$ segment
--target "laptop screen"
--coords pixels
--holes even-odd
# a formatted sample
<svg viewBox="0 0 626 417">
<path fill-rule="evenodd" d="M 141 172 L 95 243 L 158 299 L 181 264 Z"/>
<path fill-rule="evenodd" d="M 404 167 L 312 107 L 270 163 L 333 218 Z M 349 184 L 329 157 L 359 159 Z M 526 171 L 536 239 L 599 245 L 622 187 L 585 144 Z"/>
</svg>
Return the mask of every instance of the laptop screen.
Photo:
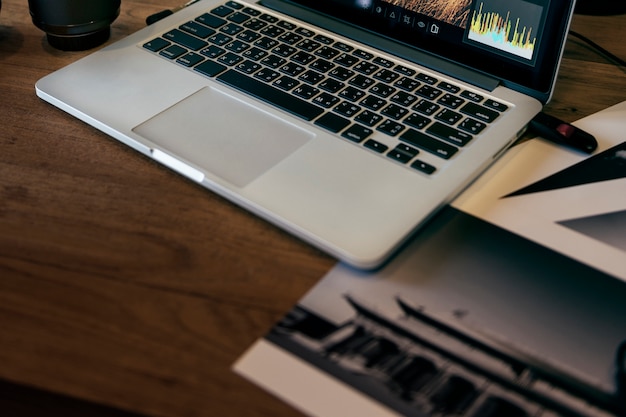
<svg viewBox="0 0 626 417">
<path fill-rule="evenodd" d="M 510 0 L 505 2 L 500 0 L 288 0 L 306 7 L 407 45 L 414 47 L 494 77 L 506 85 L 539 98 L 549 93 L 555 78 L 573 4 L 573 0 Z"/>
</svg>

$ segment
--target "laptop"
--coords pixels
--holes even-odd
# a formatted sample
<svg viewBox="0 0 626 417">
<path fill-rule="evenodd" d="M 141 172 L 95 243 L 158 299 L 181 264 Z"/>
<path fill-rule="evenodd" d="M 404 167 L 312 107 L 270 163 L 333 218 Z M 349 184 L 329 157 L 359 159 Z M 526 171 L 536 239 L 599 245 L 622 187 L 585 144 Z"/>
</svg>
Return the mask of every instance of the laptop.
<svg viewBox="0 0 626 417">
<path fill-rule="evenodd" d="M 291 0 L 201 0 L 123 39 L 41 79 L 35 87 L 39 97 L 197 183 L 355 267 L 369 269 L 380 266 L 437 211 L 462 191 L 521 135 L 529 121 L 551 97 L 574 7 L 574 0 Z"/>
</svg>

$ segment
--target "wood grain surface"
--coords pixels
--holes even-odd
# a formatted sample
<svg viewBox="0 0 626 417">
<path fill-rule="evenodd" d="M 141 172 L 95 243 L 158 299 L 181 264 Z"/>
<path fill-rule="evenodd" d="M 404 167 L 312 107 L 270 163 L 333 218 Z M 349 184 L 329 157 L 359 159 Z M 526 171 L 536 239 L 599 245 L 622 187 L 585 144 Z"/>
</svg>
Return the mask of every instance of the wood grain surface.
<svg viewBox="0 0 626 417">
<path fill-rule="evenodd" d="M 33 85 L 39 78 L 84 56 L 87 52 L 60 52 L 48 46 L 44 34 L 32 24 L 25 0 L 3 0 L 0 15 L 0 416 L 126 416 L 185 417 L 216 416 L 275 417 L 300 416 L 298 412 L 231 372 L 231 364 L 335 264 L 333 259 L 36 98 Z M 570 37 L 554 97 L 546 111 L 570 122 L 626 99 L 626 73 L 576 39 Z M 626 16 L 610 17 L 576 16 L 572 27 L 622 57 L 626 57 Z M 176 0 L 122 0 L 122 13 L 113 25 L 110 43 L 141 28 L 147 15 L 179 4 Z"/>
</svg>

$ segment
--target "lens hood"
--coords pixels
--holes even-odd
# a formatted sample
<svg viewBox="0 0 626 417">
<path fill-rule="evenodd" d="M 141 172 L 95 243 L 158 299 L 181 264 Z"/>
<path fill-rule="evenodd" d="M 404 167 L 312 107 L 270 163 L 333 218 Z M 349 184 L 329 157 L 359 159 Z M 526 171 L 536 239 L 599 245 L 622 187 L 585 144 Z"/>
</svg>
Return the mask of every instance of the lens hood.
<svg viewBox="0 0 626 417">
<path fill-rule="evenodd" d="M 29 0 L 29 7 L 32 20 L 35 25 L 46 33 L 49 44 L 57 49 L 69 51 L 90 49 L 107 41 L 110 36 L 110 27 L 114 20 L 119 16 L 121 0 Z"/>
</svg>

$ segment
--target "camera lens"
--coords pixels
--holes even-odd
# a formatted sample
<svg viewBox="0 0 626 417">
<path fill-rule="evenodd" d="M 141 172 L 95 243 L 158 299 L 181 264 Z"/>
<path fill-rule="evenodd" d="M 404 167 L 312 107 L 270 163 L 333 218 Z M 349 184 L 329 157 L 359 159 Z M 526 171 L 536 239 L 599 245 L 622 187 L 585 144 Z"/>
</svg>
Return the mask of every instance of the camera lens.
<svg viewBox="0 0 626 417">
<path fill-rule="evenodd" d="M 50 45 L 58 49 L 67 51 L 84 50 L 95 47 L 107 41 L 110 36 L 110 24 L 119 16 L 121 0 L 29 0 L 29 8 L 33 23 L 47 34 L 47 38 Z"/>
</svg>

